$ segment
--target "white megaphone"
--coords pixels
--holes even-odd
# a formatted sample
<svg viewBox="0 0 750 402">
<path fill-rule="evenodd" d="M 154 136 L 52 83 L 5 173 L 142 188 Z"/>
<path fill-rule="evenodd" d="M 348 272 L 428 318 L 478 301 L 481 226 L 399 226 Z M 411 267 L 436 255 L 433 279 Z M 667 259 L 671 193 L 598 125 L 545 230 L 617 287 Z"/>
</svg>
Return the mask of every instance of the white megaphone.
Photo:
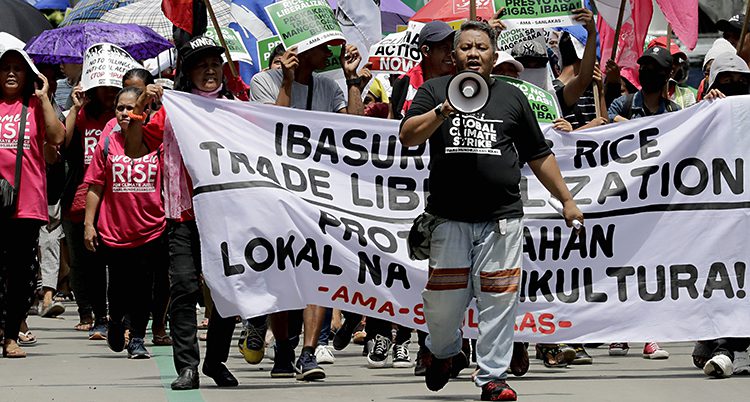
<svg viewBox="0 0 750 402">
<path fill-rule="evenodd" d="M 489 87 L 487 82 L 483 76 L 475 71 L 468 70 L 460 73 L 451 78 L 448 84 L 447 91 L 447 100 L 454 109 L 462 113 L 473 113 L 478 111 L 485 107 L 489 100 Z"/>
</svg>

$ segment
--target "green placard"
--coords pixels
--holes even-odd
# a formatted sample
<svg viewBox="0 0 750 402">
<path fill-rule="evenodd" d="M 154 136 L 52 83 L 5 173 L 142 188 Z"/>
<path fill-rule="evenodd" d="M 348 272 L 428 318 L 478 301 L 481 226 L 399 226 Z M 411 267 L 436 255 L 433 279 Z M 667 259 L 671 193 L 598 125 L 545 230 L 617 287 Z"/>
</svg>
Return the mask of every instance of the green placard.
<svg viewBox="0 0 750 402">
<path fill-rule="evenodd" d="M 556 99 L 555 94 L 549 92 L 530 83 L 520 80 L 505 76 L 493 76 L 493 78 L 504 81 L 519 88 L 526 96 L 533 112 L 539 123 L 551 123 L 555 120 L 560 117 L 559 107 Z"/>
<path fill-rule="evenodd" d="M 321 44 L 340 45 L 346 41 L 344 36 L 332 10 L 326 0 L 284 0 L 264 7 L 273 25 L 287 50 L 296 45 L 300 53 Z"/>
<path fill-rule="evenodd" d="M 282 43 L 278 36 L 272 36 L 266 39 L 258 40 L 256 43 L 257 47 L 256 49 L 260 66 L 260 70 L 262 71 L 269 68 L 271 63 L 270 57 L 273 50 L 276 46 Z"/>
<path fill-rule="evenodd" d="M 231 56 L 234 61 L 243 61 L 252 64 L 253 62 L 245 46 L 238 33 L 232 29 L 227 27 L 222 27 L 221 30 L 226 46 L 230 52 Z M 214 40 L 217 44 L 221 43 L 219 39 L 215 27 L 208 27 L 206 31 L 205 36 Z"/>
<path fill-rule="evenodd" d="M 547 28 L 561 26 L 568 26 L 578 23 L 573 20 L 571 11 L 584 7 L 583 0 L 494 0 L 496 10 L 505 7 L 505 12 L 502 19 L 508 29 L 525 28 Z"/>
<path fill-rule="evenodd" d="M 341 46 L 328 46 L 333 55 L 326 60 L 326 67 L 322 69 L 315 71 L 319 73 L 330 71 L 341 68 L 340 57 L 341 52 L 342 48 Z"/>
</svg>

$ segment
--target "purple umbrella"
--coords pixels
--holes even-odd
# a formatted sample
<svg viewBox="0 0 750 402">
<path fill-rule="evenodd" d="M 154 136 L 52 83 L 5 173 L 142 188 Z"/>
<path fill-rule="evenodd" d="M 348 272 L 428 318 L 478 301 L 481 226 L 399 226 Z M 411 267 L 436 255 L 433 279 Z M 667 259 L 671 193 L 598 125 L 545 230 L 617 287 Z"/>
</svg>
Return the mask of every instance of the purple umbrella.
<svg viewBox="0 0 750 402">
<path fill-rule="evenodd" d="M 132 24 L 90 23 L 84 23 L 46 31 L 29 41 L 25 49 L 35 63 L 60 64 L 65 63 L 82 64 L 84 51 L 92 45 L 99 43 L 110 43 L 121 47 L 137 60 L 144 60 L 154 57 L 173 46 L 170 42 L 149 28 Z"/>
</svg>

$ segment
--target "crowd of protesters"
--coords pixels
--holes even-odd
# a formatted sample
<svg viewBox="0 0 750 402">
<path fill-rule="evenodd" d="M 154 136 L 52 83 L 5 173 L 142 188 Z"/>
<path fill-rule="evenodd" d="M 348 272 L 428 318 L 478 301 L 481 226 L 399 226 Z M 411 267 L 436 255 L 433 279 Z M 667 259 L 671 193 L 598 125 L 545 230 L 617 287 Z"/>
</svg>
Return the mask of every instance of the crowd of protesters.
<svg viewBox="0 0 750 402">
<path fill-rule="evenodd" d="M 413 368 L 414 375 L 425 376 L 428 389 L 438 390 L 475 360 L 477 368 L 473 375 L 484 400 L 515 400 L 516 394 L 505 382 L 506 371 L 521 377 L 529 368 L 528 345 L 511 341 L 517 295 L 512 285 L 492 285 L 505 289 L 490 304 L 501 309 L 479 318 L 492 323 L 477 342 L 462 338 L 455 325 L 471 294 L 444 292 L 451 287 L 432 268 L 424 296 L 428 327 L 433 335 L 419 331 L 417 357 L 408 354 L 413 330 L 378 318 L 317 306 L 243 320 L 219 315 L 203 283 L 198 230 L 193 212 L 191 184 L 161 99 L 164 90 L 146 69 L 134 69 L 124 75 L 120 85 L 80 89 L 81 65 L 35 65 L 22 49 L 4 48 L 0 54 L 1 127 L 0 136 L 0 178 L 15 187 L 16 201 L 0 210 L 0 334 L 4 358 L 23 358 L 36 340 L 25 321 L 31 310 L 43 317 L 56 317 L 66 310 L 60 299 L 74 297 L 79 319 L 75 329 L 134 359 L 148 359 L 147 325 L 151 319 L 152 345 L 172 345 L 177 378 L 171 385 L 176 390 L 199 388 L 199 327 L 207 327 L 202 373 L 224 388 L 239 384 L 226 365 L 236 324 L 243 326 L 238 348 L 248 363 L 258 364 L 270 348 L 274 361 L 271 377 L 315 381 L 326 377 L 320 365 L 335 363 L 334 351 L 346 348 L 353 341 L 361 344 L 368 368 Z M 278 46 L 269 56 L 270 69 L 256 74 L 248 85 L 226 75 L 222 47 L 202 35 L 178 44 L 179 62 L 174 74 L 174 90 L 206 97 L 255 102 L 299 109 L 402 120 L 401 141 L 408 146 L 431 140 L 431 152 L 438 152 L 431 133 L 438 133 L 454 110 L 438 91 L 456 71 L 466 69 L 523 79 L 555 94 L 562 111 L 553 128 L 569 132 L 686 109 L 699 102 L 750 94 L 749 38 L 737 54 L 742 15 L 718 23 L 723 34 L 704 58 L 704 78 L 696 92 L 685 86 L 689 67 L 686 53 L 666 38 L 653 39 L 639 59 L 638 82 L 629 82 L 613 60 L 596 61 L 596 27 L 591 11 L 580 9 L 574 17 L 588 30 L 585 44 L 565 32 L 545 46 L 539 42 L 519 43 L 510 53 L 496 50 L 496 34 L 506 28 L 500 20 L 467 23 L 457 32 L 440 20 L 425 24 L 417 43 L 423 60 L 406 74 L 376 77 L 366 68 L 359 68 L 362 59 L 354 45 L 343 46 L 341 57 L 346 93 L 336 81 L 315 72 L 324 67 L 332 52 L 323 44 L 303 52 Z M 711 377 L 729 377 L 734 371 L 750 373 L 749 361 L 735 362 L 737 354 L 746 354 L 750 338 L 725 338 L 696 343 L 693 363 Z M 534 120 L 521 120 L 529 136 L 517 144 L 522 158 L 559 198 L 570 198 L 545 160 L 551 155 Z M 483 282 L 497 281 L 476 262 L 454 261 L 463 241 L 458 234 L 463 225 L 481 218 L 464 211 L 468 215 L 444 216 L 452 225 L 441 228 L 444 243 L 429 263 L 480 267 Z M 536 356 L 549 368 L 595 363 L 583 344 L 536 344 Z M 654 341 L 643 347 L 644 359 L 666 359 L 670 355 Z M 503 215 L 503 237 L 521 229 L 514 210 Z M 441 214 L 441 186 L 432 179 L 432 213 Z M 626 355 L 630 349 L 627 343 L 609 344 L 609 355 Z M 208 319 L 199 325 L 195 305 L 206 305 Z M 566 204 L 567 218 L 582 218 L 574 203 Z M 432 176 L 445 175 L 436 153 Z M 492 89 L 518 97 L 504 83 Z M 520 266 L 519 255 L 505 257 L 511 266 Z M 516 278 L 520 273 L 502 272 L 503 278 Z M 509 99 L 489 107 L 502 109 Z"/>
</svg>

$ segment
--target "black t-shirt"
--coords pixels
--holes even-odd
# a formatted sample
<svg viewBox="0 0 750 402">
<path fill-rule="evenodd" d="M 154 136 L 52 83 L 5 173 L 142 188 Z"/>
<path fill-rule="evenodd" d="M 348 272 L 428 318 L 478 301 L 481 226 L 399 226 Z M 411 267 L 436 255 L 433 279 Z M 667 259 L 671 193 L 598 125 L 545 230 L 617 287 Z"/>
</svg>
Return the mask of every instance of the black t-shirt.
<svg viewBox="0 0 750 402">
<path fill-rule="evenodd" d="M 526 98 L 520 90 L 509 84 L 496 80 L 492 80 L 488 105 L 475 114 L 455 114 L 445 121 L 429 139 L 431 163 L 429 181 L 430 194 L 427 201 L 427 212 L 452 220 L 468 222 L 479 222 L 497 219 L 523 217 L 523 212 L 519 185 L 521 176 L 520 163 L 541 158 L 551 153 Z M 420 87 L 402 123 L 412 117 L 424 114 L 445 101 L 447 85 L 451 77 L 445 76 L 429 80 Z"/>
</svg>

